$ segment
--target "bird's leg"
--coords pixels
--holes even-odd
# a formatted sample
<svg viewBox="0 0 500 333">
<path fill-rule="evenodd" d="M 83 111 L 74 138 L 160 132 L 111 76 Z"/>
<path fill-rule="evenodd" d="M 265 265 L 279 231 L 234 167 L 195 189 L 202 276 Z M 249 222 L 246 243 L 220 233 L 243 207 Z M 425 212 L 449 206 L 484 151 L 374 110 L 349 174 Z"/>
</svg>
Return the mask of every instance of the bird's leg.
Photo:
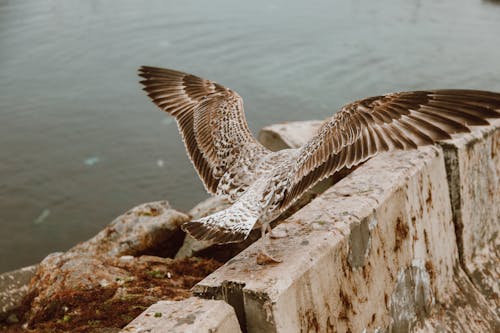
<svg viewBox="0 0 500 333">
<path fill-rule="evenodd" d="M 276 259 L 270 255 L 267 251 L 267 250 L 266 246 L 271 243 L 271 240 L 269 236 L 271 231 L 271 226 L 267 223 L 263 223 L 261 227 L 261 237 L 262 239 L 261 244 L 261 248 L 258 254 L 257 255 L 257 264 L 262 265 L 275 263 L 279 263 L 282 261 L 277 259 Z M 266 231 L 267 230 L 270 232 L 266 233 Z"/>
</svg>

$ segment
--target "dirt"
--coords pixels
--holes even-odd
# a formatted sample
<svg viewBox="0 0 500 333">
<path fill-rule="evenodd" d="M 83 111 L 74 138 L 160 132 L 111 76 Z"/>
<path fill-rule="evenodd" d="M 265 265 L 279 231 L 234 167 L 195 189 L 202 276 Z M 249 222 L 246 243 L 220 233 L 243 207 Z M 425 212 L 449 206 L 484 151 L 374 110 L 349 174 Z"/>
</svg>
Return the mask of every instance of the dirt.
<svg viewBox="0 0 500 333">
<path fill-rule="evenodd" d="M 22 332 L 77 332 L 117 332 L 148 307 L 159 300 L 180 300 L 191 296 L 190 288 L 223 264 L 213 259 L 193 258 L 178 260 L 143 255 L 145 256 L 130 258 L 128 260 L 108 259 L 107 264 L 127 271 L 129 275 L 125 278 L 117 278 L 116 283 L 88 290 L 73 290 L 55 295 L 45 307 L 50 310 L 45 312 L 43 317 L 32 320 L 27 328 L 26 315 L 34 296 L 27 295 L 21 308 L 11 315 L 11 320 L 20 322 L 11 324 L 0 323 L 0 331 L 5 333 Z"/>
<path fill-rule="evenodd" d="M 395 241 L 394 252 L 398 251 L 400 249 L 403 242 L 408 236 L 409 232 L 409 228 L 408 225 L 403 222 L 399 216 L 397 220 L 395 231 Z"/>
</svg>

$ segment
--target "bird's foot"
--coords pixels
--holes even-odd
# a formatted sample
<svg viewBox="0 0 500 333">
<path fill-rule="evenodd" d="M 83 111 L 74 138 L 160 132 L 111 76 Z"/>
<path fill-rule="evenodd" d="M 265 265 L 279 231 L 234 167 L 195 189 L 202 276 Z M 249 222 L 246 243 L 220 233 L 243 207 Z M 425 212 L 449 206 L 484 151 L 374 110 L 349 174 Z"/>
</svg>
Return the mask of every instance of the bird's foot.
<svg viewBox="0 0 500 333">
<path fill-rule="evenodd" d="M 260 251 L 257 255 L 256 259 L 256 263 L 259 265 L 265 265 L 281 263 L 283 261 L 278 259 L 277 259 L 272 256 L 265 251 Z"/>
</svg>

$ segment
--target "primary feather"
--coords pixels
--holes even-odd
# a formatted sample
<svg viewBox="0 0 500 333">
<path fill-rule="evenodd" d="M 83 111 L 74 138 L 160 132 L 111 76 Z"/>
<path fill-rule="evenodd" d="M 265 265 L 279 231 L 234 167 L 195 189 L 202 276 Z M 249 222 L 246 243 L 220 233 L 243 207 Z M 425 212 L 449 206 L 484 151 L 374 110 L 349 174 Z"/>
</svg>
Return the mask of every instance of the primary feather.
<svg viewBox="0 0 500 333">
<path fill-rule="evenodd" d="M 151 67 L 141 67 L 138 74 L 146 80 L 141 81 L 147 94 L 159 108 L 171 114 L 176 120 L 189 156 L 206 188 L 210 193 L 227 196 L 234 204 L 227 209 L 204 218 L 186 223 L 182 228 L 197 239 L 212 240 L 217 243 L 237 242 L 246 238 L 257 222 L 267 224 L 277 217 L 310 188 L 321 180 L 344 168 L 349 168 L 363 162 L 381 152 L 400 149 L 412 149 L 450 138 L 452 134 L 470 131 L 469 126 L 488 125 L 487 118 L 500 118 L 500 94 L 491 92 L 471 90 L 445 90 L 402 92 L 368 98 L 346 105 L 323 124 L 316 135 L 304 147 L 272 152 L 263 147 L 252 135 L 245 120 L 242 99 L 238 94 L 214 82 L 177 71 Z"/>
</svg>

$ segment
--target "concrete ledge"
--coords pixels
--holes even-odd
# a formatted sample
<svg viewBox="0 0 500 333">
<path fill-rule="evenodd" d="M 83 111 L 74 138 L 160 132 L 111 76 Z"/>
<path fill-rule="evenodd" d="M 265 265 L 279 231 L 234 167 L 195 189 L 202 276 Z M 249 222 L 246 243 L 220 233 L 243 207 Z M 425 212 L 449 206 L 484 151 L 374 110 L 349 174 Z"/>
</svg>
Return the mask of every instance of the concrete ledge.
<svg viewBox="0 0 500 333">
<path fill-rule="evenodd" d="M 188 299 L 180 301 L 161 301 L 151 306 L 119 332 L 128 333 L 141 333 L 145 332 L 156 333 L 172 332 L 173 333 L 196 333 L 200 332 L 215 333 L 237 333 L 241 331 L 233 308 L 223 301 L 205 300 L 193 297 Z"/>
<path fill-rule="evenodd" d="M 276 228 L 288 233 L 288 237 L 274 241 L 272 254 L 283 260 L 281 264 L 263 267 L 255 264 L 255 257 L 261 243 L 257 242 L 197 285 L 194 290 L 198 296 L 225 300 L 234 307 L 241 325 L 247 332 L 347 332 L 382 331 L 405 332 L 419 330 L 446 330 L 478 332 L 499 331 L 499 317 L 486 296 L 470 281 L 462 269 L 458 245 L 462 236 L 457 239 L 450 195 L 456 191 L 453 184 L 449 190 L 447 179 L 457 179 L 446 169 L 442 150 L 436 147 L 428 147 L 413 151 L 381 155 L 369 161 Z M 460 139 L 468 142 L 469 146 L 491 156 L 480 156 L 491 169 L 499 168 L 498 153 L 498 127 L 493 126 Z M 470 182 L 479 192 L 494 188 L 475 202 L 486 212 L 491 204 L 495 204 L 498 184 L 492 176 L 487 184 Z M 481 230 L 498 228 L 498 218 L 494 212 Z M 471 161 L 468 168 L 461 168 L 462 173 L 475 171 L 476 167 Z M 488 253 L 487 258 L 498 266 L 498 258 Z M 477 240 L 482 243 L 492 243 L 478 235 Z M 482 172 L 476 179 L 490 174 Z M 488 237 L 497 239 L 495 231 Z M 460 200 L 469 200 L 463 193 Z M 456 145 L 457 141 L 446 144 Z"/>
<path fill-rule="evenodd" d="M 392 324 L 412 326 L 415 315 L 403 313 L 414 305 L 400 305 L 395 286 L 401 273 L 412 267 L 413 262 L 418 261 L 423 274 L 430 276 L 422 287 L 426 295 L 418 306 L 425 312 L 442 293 L 458 259 L 447 186 L 445 170 L 441 152 L 432 146 L 418 151 L 382 155 L 374 159 L 328 190 L 277 228 L 288 233 L 288 237 L 275 241 L 273 254 L 284 261 L 280 265 L 263 267 L 255 264 L 255 257 L 259 244 L 255 244 L 197 285 L 194 291 L 201 296 L 225 299 L 237 309 L 241 323 L 251 332 L 285 332 L 318 331 L 360 332 L 366 329 L 386 328 Z M 235 286 L 240 287 L 240 307 L 227 295 L 236 294 Z"/>
<path fill-rule="evenodd" d="M 496 120 L 490 127 L 477 128 L 473 133 L 462 136 L 454 140 L 449 140 L 441 143 L 444 151 L 454 220 L 456 228 L 458 245 L 461 263 L 464 270 L 477 288 L 483 293 L 493 309 L 500 315 L 500 179 L 500 120 Z"/>
</svg>

